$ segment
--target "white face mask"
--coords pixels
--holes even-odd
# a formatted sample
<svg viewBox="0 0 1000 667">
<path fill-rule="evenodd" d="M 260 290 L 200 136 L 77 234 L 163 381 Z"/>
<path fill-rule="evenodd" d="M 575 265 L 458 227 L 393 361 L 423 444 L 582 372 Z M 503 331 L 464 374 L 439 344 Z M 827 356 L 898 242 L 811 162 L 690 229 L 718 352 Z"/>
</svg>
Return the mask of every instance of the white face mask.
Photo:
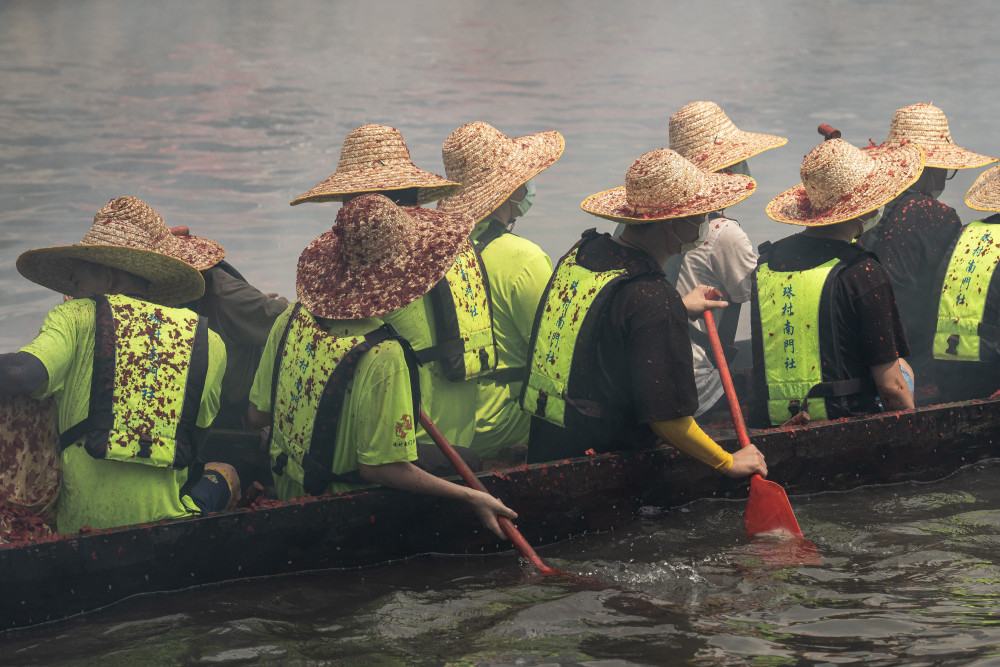
<svg viewBox="0 0 1000 667">
<path fill-rule="evenodd" d="M 885 206 L 883 205 L 870 214 L 868 218 L 861 221 L 861 232 L 858 236 L 867 232 L 874 228 L 880 221 L 883 215 Z"/>
<path fill-rule="evenodd" d="M 686 217 L 681 220 L 692 225 L 697 225 L 699 230 L 697 239 L 691 242 L 685 242 L 677 235 L 672 226 L 670 232 L 680 244 L 680 248 L 679 252 L 682 254 L 700 247 L 706 240 L 709 230 L 709 223 L 707 219 L 699 224 L 695 223 Z"/>
</svg>

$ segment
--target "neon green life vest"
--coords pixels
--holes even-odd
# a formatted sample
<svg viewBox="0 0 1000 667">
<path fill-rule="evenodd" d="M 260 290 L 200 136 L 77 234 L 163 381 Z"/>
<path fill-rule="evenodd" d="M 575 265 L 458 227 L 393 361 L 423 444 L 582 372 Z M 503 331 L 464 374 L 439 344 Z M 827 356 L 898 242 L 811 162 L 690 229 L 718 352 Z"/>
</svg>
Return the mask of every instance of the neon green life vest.
<svg viewBox="0 0 1000 667">
<path fill-rule="evenodd" d="M 274 474 L 285 474 L 288 458 L 300 465 L 287 468 L 290 478 L 312 495 L 319 495 L 333 482 L 360 484 L 365 483 L 356 471 L 343 475 L 333 474 L 332 467 L 337 446 L 338 427 L 348 385 L 363 355 L 374 346 L 386 340 L 396 340 L 403 348 L 408 363 L 415 416 L 419 412 L 419 379 L 412 350 L 390 325 L 385 324 L 362 337 L 338 337 L 321 328 L 313 317 L 296 301 L 275 355 L 272 379 L 272 431 L 279 430 L 283 437 L 283 454 L 276 463 Z"/>
<path fill-rule="evenodd" d="M 982 361 L 987 348 L 992 348 L 1000 338 L 996 327 L 984 323 L 984 317 L 988 298 L 997 296 L 991 288 L 1000 254 L 1000 236 L 994 237 L 992 233 L 997 226 L 976 220 L 967 225 L 957 239 L 944 275 L 932 351 L 935 359 L 958 361 Z"/>
<path fill-rule="evenodd" d="M 580 340 L 580 334 L 586 317 L 591 313 L 600 313 L 613 291 L 613 286 L 636 276 L 624 269 L 596 272 L 581 266 L 577 261 L 577 254 L 582 244 L 597 234 L 584 236 L 559 262 L 540 302 L 529 347 L 528 367 L 529 371 L 528 382 L 523 386 L 520 399 L 521 407 L 529 413 L 564 428 L 569 407 L 588 417 L 611 419 L 625 418 L 620 410 L 591 401 L 574 397 L 569 391 L 573 358 L 580 354 L 589 354 L 593 342 Z"/>
<path fill-rule="evenodd" d="M 162 306 L 122 295 L 95 296 L 95 343 L 89 414 L 86 418 L 61 434 L 59 438 L 64 449 L 86 435 L 85 448 L 94 458 L 182 470 L 196 460 L 195 428 L 208 367 L 208 329 L 206 321 L 188 310 Z"/>
<path fill-rule="evenodd" d="M 436 323 L 437 342 L 434 346 L 416 351 L 417 357 L 422 364 L 435 361 L 440 362 L 446 378 L 454 382 L 459 382 L 492 372 L 497 367 L 497 348 L 493 330 L 492 303 L 486 271 L 479 252 L 472 244 L 467 242 L 446 274 L 429 292 Z"/>
</svg>

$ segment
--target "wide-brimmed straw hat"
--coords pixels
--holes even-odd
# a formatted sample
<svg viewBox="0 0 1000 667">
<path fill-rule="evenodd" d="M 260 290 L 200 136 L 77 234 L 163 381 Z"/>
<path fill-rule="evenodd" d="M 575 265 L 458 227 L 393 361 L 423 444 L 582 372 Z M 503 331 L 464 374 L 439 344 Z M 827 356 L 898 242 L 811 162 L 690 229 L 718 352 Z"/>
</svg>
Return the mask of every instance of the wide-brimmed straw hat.
<svg viewBox="0 0 1000 667">
<path fill-rule="evenodd" d="M 566 146 L 563 136 L 557 131 L 546 131 L 514 138 L 509 137 L 485 122 L 477 121 L 459 127 L 444 141 L 442 155 L 447 177 L 462 184 L 462 189 L 456 194 L 438 202 L 437 209 L 449 213 L 466 213 L 478 222 L 494 211 L 522 185 L 557 161 Z"/>
<path fill-rule="evenodd" d="M 950 134 L 948 122 L 942 110 L 930 104 L 921 103 L 908 106 L 896 111 L 892 120 L 887 140 L 880 147 L 893 147 L 908 143 L 914 143 L 923 148 L 925 155 L 925 166 L 949 169 L 964 169 L 981 167 L 997 161 L 997 159 L 970 151 L 955 144 Z"/>
<path fill-rule="evenodd" d="M 350 131 L 344 141 L 336 172 L 304 194 L 298 196 L 289 203 L 293 206 L 305 202 L 343 201 L 344 195 L 379 191 L 390 191 L 417 188 L 417 203 L 422 205 L 453 194 L 461 187 L 460 183 L 450 181 L 438 175 L 417 168 L 413 163 L 402 135 L 396 128 L 375 124 L 367 124 Z"/>
<path fill-rule="evenodd" d="M 337 319 L 357 319 L 376 316 L 401 308 L 425 294 L 442 278 L 454 261 L 474 225 L 472 219 L 463 214 L 452 214 L 419 207 L 401 208 L 380 194 L 366 194 L 352 200 L 343 206 L 337 215 L 334 227 L 311 242 L 300 255 L 296 280 L 296 295 L 308 312 L 316 316 Z"/>
<path fill-rule="evenodd" d="M 967 193 L 965 201 L 969 207 L 976 210 L 1000 212 L 1000 166 L 995 166 L 981 174 Z"/>
<path fill-rule="evenodd" d="M 92 226 L 78 244 L 29 250 L 21 254 L 17 261 L 17 269 L 27 279 L 63 294 L 73 294 L 76 288 L 71 279 L 73 258 L 122 270 L 149 281 L 148 299 L 164 305 L 177 305 L 197 299 L 204 294 L 204 280 L 196 267 L 178 257 L 180 241 L 164 226 L 162 218 L 143 201 L 134 197 L 121 197 L 112 200 L 95 214 Z"/>
<path fill-rule="evenodd" d="M 831 139 L 822 143 L 805 156 L 799 171 L 803 182 L 775 197 L 766 207 L 766 214 L 776 221 L 803 226 L 824 226 L 853 219 L 876 209 L 892 200 L 918 179 L 924 166 L 922 150 L 915 143 L 877 151 L 864 151 L 841 139 Z"/>
<path fill-rule="evenodd" d="M 775 135 L 747 132 L 738 129 L 716 103 L 709 101 L 696 101 L 686 105 L 669 117 L 669 147 L 702 169 L 716 171 L 738 163 L 767 150 L 785 145 L 788 139 Z"/>
<path fill-rule="evenodd" d="M 626 173 L 625 186 L 594 194 L 580 204 L 583 210 L 594 215 L 628 224 L 641 224 L 717 211 L 737 203 L 750 196 L 756 190 L 756 182 L 749 176 L 711 172 L 701 169 L 671 149 L 661 148 L 647 153 L 635 160 Z"/>
</svg>

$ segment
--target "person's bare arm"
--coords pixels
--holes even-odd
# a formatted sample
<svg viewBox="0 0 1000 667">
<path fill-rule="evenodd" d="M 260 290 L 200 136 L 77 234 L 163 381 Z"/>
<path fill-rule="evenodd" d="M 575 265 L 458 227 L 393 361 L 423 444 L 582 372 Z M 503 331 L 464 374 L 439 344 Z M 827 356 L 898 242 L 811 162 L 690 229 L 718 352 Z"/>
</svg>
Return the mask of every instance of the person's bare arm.
<svg viewBox="0 0 1000 667">
<path fill-rule="evenodd" d="M 914 400 L 901 370 L 897 359 L 887 363 L 871 366 L 870 371 L 886 411 L 894 411 L 910 409 L 914 409 Z"/>
<path fill-rule="evenodd" d="M 48 372 L 43 363 L 35 356 L 26 352 L 14 352 L 0 355 L 0 394 L 15 395 L 29 395 L 44 385 L 48 380 Z"/>
<path fill-rule="evenodd" d="M 497 499 L 485 493 L 438 478 L 407 462 L 398 462 L 371 466 L 359 463 L 359 474 L 368 482 L 411 492 L 460 500 L 469 504 L 485 526 L 501 539 L 506 539 L 496 519 L 497 514 L 514 520 L 518 515 Z"/>
<path fill-rule="evenodd" d="M 251 429 L 259 430 L 271 426 L 272 422 L 272 415 L 268 412 L 263 412 L 257 409 L 256 405 L 250 403 L 249 405 L 247 419 L 248 417 L 248 424 Z"/>
</svg>

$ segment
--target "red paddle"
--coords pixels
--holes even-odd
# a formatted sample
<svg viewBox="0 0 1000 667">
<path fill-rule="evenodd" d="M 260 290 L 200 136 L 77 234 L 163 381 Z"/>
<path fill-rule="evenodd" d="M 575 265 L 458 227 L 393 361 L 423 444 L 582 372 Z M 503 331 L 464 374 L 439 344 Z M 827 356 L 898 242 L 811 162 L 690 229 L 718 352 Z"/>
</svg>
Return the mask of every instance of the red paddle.
<svg viewBox="0 0 1000 667">
<path fill-rule="evenodd" d="M 745 519 L 747 534 L 751 536 L 761 533 L 775 531 L 801 537 L 802 533 L 784 490 L 780 485 L 764 479 L 757 473 L 751 477 L 749 495 L 745 515 Z M 732 382 L 726 360 L 711 311 L 705 310 L 704 317 L 711 344 L 730 409 L 739 444 L 743 448 L 751 444 Z"/>
<path fill-rule="evenodd" d="M 489 492 L 451 445 L 422 409 L 420 409 L 419 416 L 420 423 L 435 442 L 443 454 L 451 463 L 470 487 L 485 493 Z M 547 576 L 567 574 L 560 570 L 548 567 L 540 558 L 510 520 L 505 517 L 497 516 L 497 520 L 503 532 L 514 545 L 520 555 L 533 564 L 540 574 Z"/>
</svg>

